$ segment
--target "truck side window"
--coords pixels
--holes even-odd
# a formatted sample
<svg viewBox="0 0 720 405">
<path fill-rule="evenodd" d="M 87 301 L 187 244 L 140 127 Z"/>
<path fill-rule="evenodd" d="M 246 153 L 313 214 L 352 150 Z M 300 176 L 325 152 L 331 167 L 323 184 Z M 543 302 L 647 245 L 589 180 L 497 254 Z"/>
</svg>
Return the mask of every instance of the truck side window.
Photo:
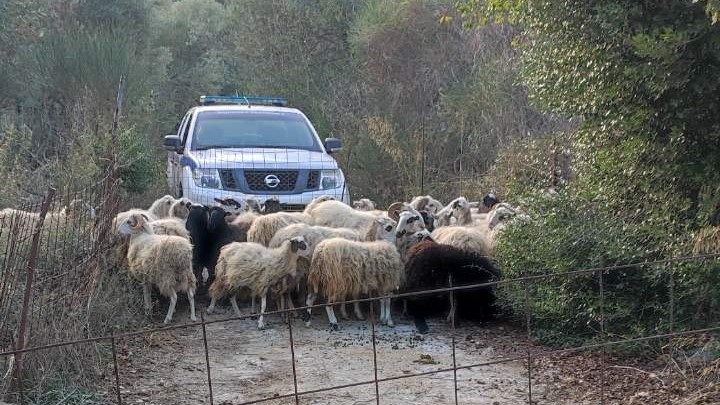
<svg viewBox="0 0 720 405">
<path fill-rule="evenodd" d="M 185 123 L 185 127 L 183 128 L 183 132 L 181 135 L 181 146 L 185 146 L 188 136 L 189 132 L 192 122 L 192 113 L 190 113 L 187 118 L 188 118 Z"/>
</svg>

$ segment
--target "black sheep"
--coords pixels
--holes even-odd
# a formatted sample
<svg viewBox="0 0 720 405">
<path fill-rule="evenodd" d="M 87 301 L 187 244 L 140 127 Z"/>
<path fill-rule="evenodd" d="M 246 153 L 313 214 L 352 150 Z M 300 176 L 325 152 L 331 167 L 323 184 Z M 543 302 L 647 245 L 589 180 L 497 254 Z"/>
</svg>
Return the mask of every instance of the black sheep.
<svg viewBox="0 0 720 405">
<path fill-rule="evenodd" d="M 266 200 L 263 206 L 263 212 L 264 214 L 268 214 L 280 212 L 282 211 L 282 207 L 279 200 L 276 198 L 271 198 Z"/>
<path fill-rule="evenodd" d="M 215 278 L 215 268 L 222 247 L 233 242 L 246 240 L 246 235 L 241 235 L 232 225 L 227 223 L 224 217 L 231 215 L 221 207 L 209 207 L 209 220 L 207 229 L 208 231 L 209 245 L 207 266 L 209 277 L 207 283 L 208 287 Z"/>
<path fill-rule="evenodd" d="M 200 295 L 202 280 L 202 276 L 203 268 L 208 267 L 210 259 L 211 243 L 208 230 L 209 218 L 209 208 L 203 205 L 192 204 L 189 208 L 189 213 L 185 225 L 190 235 L 193 246 L 193 271 L 198 281 L 198 295 Z"/>
<path fill-rule="evenodd" d="M 478 254 L 466 252 L 451 246 L 439 244 L 427 237 L 409 249 L 405 270 L 408 278 L 402 292 L 412 292 L 447 287 L 450 276 L 454 287 L 489 282 L 500 279 L 500 272 L 488 258 Z M 491 319 L 496 310 L 494 288 L 490 286 L 469 290 L 457 290 L 454 294 L 457 305 L 457 316 L 464 319 L 485 320 Z M 447 293 L 437 295 L 424 295 L 408 297 L 408 313 L 413 317 L 417 330 L 421 333 L 426 333 L 428 329 L 426 318 L 441 309 L 446 309 L 448 304 Z"/>
</svg>

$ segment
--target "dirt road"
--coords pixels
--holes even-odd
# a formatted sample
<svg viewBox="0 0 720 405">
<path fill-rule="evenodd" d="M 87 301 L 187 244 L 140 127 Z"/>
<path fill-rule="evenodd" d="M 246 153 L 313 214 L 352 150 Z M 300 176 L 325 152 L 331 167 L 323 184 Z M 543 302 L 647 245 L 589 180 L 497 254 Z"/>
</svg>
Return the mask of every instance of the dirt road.
<svg viewBox="0 0 720 405">
<path fill-rule="evenodd" d="M 288 329 L 279 317 L 271 317 L 269 329 L 258 330 L 254 321 L 249 320 L 212 324 L 207 329 L 213 390 L 215 404 L 234 404 L 293 393 L 293 381 Z M 121 391 L 125 403 L 182 404 L 209 403 L 202 335 L 201 328 L 187 328 L 153 335 L 123 342 L 121 360 Z M 344 321 L 340 331 L 329 331 L 324 314 L 315 317 L 313 326 L 307 329 L 298 319 L 293 324 L 298 388 L 301 392 L 373 379 L 373 356 L 371 334 L 368 322 Z M 395 328 L 377 327 L 377 361 L 379 378 L 410 374 L 452 367 L 451 331 L 443 322 L 431 322 L 431 334 L 417 335 L 410 321 L 401 320 Z M 523 361 L 458 371 L 458 401 L 464 404 L 502 404 L 527 403 L 527 369 Z M 453 404 L 453 372 L 408 378 L 379 384 L 380 403 L 385 404 Z M 507 338 L 509 331 L 500 326 L 481 327 L 474 326 L 457 329 L 456 364 L 472 364 L 503 358 L 496 348 L 492 336 Z M 370 404 L 375 402 L 375 385 L 370 384 L 301 396 L 300 404 Z M 544 402 L 543 386 L 533 387 L 533 399 Z M 269 404 L 294 404 L 292 397 L 263 402 Z M 207 319 L 218 319 L 230 315 L 222 312 Z M 176 319 L 184 321 L 186 314 L 178 313 Z"/>
</svg>

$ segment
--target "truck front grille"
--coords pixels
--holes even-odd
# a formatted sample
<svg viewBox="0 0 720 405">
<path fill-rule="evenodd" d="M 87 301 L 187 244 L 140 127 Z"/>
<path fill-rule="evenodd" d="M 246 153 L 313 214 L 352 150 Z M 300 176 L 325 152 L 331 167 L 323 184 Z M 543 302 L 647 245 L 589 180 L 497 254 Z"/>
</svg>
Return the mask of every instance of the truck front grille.
<svg viewBox="0 0 720 405">
<path fill-rule="evenodd" d="M 279 192 L 285 192 L 292 191 L 295 189 L 299 173 L 297 170 L 265 170 L 261 171 L 249 170 L 244 170 L 244 176 L 249 188 L 252 191 Z M 274 187 L 270 187 L 265 180 L 270 176 L 276 176 L 280 183 Z"/>
</svg>

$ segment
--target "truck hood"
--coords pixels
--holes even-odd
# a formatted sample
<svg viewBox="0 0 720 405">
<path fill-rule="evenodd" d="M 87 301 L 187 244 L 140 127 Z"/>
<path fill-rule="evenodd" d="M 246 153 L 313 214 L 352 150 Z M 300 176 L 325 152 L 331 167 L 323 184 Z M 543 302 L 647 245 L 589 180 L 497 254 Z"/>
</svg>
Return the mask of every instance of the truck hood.
<svg viewBox="0 0 720 405">
<path fill-rule="evenodd" d="M 192 160 L 201 168 L 226 168 L 230 169 L 241 168 L 266 169 L 313 169 L 326 170 L 338 168 L 336 160 L 327 153 L 295 149 L 265 148 L 235 148 L 233 149 L 213 149 L 198 151 L 188 151 L 186 156 Z"/>
</svg>

